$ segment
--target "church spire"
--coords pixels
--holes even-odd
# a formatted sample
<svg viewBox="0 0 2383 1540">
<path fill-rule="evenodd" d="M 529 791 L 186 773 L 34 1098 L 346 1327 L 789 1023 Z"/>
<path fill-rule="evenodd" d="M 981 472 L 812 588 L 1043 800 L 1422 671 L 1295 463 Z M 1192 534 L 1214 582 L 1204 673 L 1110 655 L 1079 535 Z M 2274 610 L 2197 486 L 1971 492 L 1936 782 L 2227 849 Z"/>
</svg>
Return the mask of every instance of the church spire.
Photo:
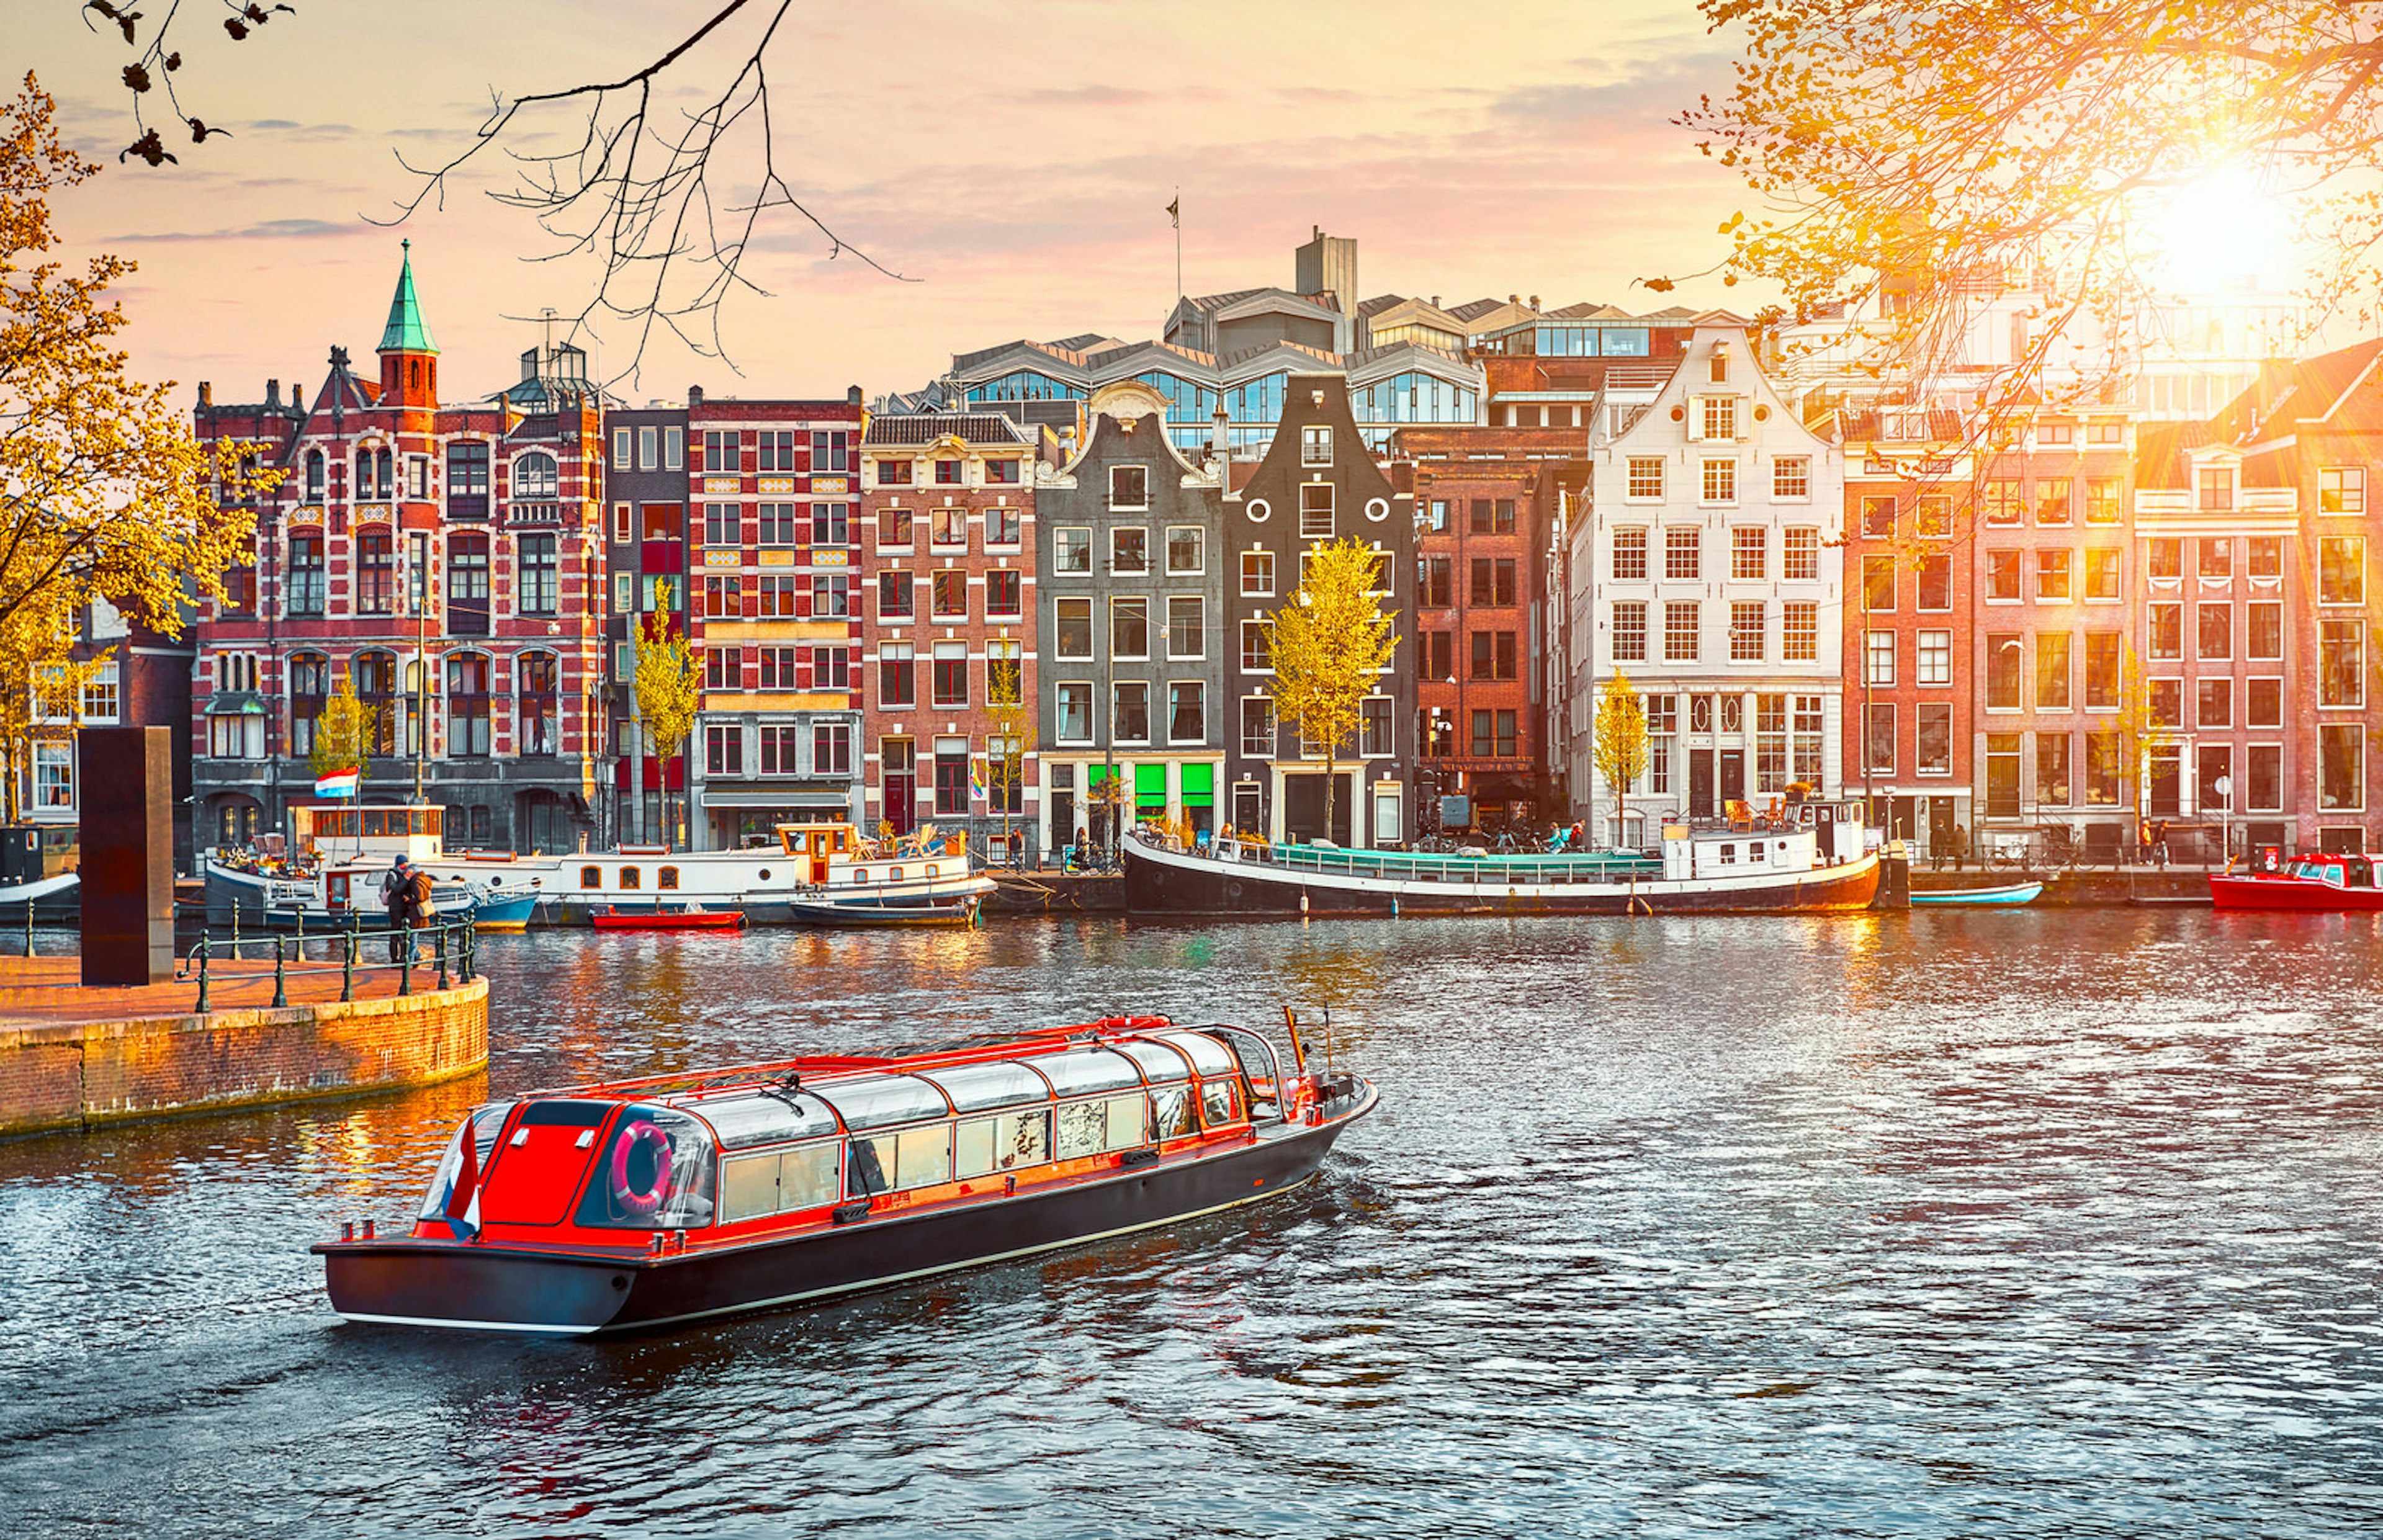
<svg viewBox="0 0 2383 1540">
<path fill-rule="evenodd" d="M 435 354 L 438 351 L 423 318 L 410 266 L 410 240 L 401 242 L 405 253 L 385 330 L 377 351 L 381 353 L 402 352 Z"/>
</svg>

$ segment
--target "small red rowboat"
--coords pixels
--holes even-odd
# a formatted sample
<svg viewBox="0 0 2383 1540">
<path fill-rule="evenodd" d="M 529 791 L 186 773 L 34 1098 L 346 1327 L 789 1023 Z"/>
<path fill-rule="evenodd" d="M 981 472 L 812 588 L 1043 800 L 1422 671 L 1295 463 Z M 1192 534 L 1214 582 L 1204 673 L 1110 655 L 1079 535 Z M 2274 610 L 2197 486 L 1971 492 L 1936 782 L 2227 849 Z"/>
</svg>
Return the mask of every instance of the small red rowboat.
<svg viewBox="0 0 2383 1540">
<path fill-rule="evenodd" d="M 595 929 L 605 930 L 743 930 L 747 918 L 742 910 L 714 911 L 690 906 L 677 911 L 649 910 L 623 911 L 611 906 L 594 912 L 590 920 Z"/>
</svg>

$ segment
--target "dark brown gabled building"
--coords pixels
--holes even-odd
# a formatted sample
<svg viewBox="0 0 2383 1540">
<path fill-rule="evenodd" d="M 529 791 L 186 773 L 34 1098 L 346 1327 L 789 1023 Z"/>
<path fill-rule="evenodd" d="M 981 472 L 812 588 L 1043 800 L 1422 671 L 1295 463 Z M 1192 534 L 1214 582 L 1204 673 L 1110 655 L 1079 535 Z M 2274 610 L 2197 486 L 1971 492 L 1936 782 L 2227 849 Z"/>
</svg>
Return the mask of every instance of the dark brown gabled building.
<svg viewBox="0 0 2383 1540">
<path fill-rule="evenodd" d="M 1564 806 L 1551 781 L 1547 738 L 1550 697 L 1562 684 L 1550 672 L 1549 574 L 1559 512 L 1587 477 L 1585 437 L 1567 428 L 1402 428 L 1392 437 L 1392 482 L 1413 496 L 1418 539 L 1414 608 L 1423 829 L 1537 822 Z"/>
<path fill-rule="evenodd" d="M 1294 843 L 1327 838 L 1343 846 L 1380 847 L 1403 845 L 1414 836 L 1416 673 L 1414 626 L 1415 533 L 1413 493 L 1397 489 L 1365 448 L 1340 375 L 1294 374 L 1288 378 L 1278 428 L 1266 455 L 1242 486 L 1225 494 L 1223 518 L 1229 740 L 1226 758 L 1230 819 L 1236 831 Z M 1340 538 L 1353 538 L 1382 552 L 1389 578 L 1383 608 L 1393 616 L 1400 638 L 1391 666 L 1363 707 L 1356 742 L 1340 751 L 1327 828 L 1325 758 L 1276 719 L 1270 687 L 1273 671 L 1262 623 L 1297 591 L 1304 552 Z"/>
</svg>

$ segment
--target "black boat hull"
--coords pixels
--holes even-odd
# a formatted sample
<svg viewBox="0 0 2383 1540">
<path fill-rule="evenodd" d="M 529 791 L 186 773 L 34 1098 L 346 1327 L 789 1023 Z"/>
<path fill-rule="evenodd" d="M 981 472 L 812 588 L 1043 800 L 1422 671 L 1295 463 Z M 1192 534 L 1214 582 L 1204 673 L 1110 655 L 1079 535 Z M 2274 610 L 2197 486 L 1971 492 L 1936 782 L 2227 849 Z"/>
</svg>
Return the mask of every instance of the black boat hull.
<svg viewBox="0 0 2383 1540">
<path fill-rule="evenodd" d="M 1004 1261 L 1154 1227 L 1271 1197 L 1312 1178 L 1340 1132 L 1376 1106 L 1379 1092 L 1364 1085 L 1360 1096 L 1329 1105 L 1320 1124 L 1281 1126 L 1234 1150 L 1122 1168 L 1102 1178 L 1030 1189 L 1009 1197 L 916 1211 L 890 1210 L 844 1226 L 735 1248 L 665 1254 L 567 1254 L 491 1245 L 407 1239 L 326 1242 L 312 1249 L 326 1258 L 327 1286 L 335 1312 L 352 1321 L 491 1330 L 572 1334 L 644 1329 L 743 1312 L 828 1300 L 949 1271 Z"/>
</svg>

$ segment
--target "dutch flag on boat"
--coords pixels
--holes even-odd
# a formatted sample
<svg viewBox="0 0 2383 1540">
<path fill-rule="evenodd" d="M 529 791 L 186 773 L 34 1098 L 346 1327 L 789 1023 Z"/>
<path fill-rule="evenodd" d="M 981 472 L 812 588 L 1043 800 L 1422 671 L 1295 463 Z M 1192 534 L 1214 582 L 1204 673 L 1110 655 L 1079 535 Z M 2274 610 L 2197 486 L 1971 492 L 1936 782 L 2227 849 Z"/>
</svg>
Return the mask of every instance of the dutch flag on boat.
<svg viewBox="0 0 2383 1540">
<path fill-rule="evenodd" d="M 360 768 L 352 767 L 317 776 L 315 782 L 315 795 L 324 797 L 352 797 L 357 795 L 360 777 Z"/>
</svg>

